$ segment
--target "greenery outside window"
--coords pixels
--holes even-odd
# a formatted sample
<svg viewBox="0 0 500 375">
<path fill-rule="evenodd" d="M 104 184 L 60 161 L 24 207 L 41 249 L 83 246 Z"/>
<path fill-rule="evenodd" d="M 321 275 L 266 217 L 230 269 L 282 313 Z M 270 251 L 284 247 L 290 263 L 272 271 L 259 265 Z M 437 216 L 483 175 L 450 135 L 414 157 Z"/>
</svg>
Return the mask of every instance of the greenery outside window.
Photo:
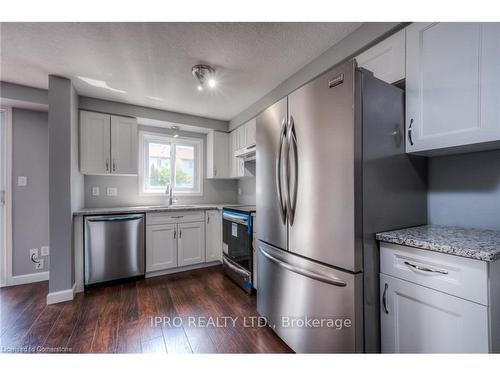
<svg viewBox="0 0 500 375">
<path fill-rule="evenodd" d="M 168 184 L 172 185 L 175 195 L 202 195 L 201 181 L 202 179 L 202 139 L 197 138 L 177 137 L 176 138 L 163 134 L 140 132 L 139 139 L 139 153 L 140 163 L 139 176 L 140 192 L 145 195 L 160 195 L 164 194 Z"/>
</svg>

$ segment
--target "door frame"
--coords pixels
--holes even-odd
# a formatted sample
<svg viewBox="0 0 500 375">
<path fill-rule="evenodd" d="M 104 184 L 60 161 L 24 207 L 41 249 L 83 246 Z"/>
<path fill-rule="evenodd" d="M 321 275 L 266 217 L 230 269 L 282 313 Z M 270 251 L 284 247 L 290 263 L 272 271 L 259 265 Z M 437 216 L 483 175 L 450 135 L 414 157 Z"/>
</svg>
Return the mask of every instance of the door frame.
<svg viewBox="0 0 500 375">
<path fill-rule="evenodd" d="M 4 231 L 3 242 L 0 247 L 0 255 L 3 265 L 0 269 L 0 287 L 11 285 L 12 277 L 12 107 L 0 107 L 0 111 L 5 113 L 6 121 L 5 133 L 4 140 L 5 144 L 3 150 L 4 154 L 5 168 L 3 168 L 5 175 L 5 208 Z"/>
</svg>

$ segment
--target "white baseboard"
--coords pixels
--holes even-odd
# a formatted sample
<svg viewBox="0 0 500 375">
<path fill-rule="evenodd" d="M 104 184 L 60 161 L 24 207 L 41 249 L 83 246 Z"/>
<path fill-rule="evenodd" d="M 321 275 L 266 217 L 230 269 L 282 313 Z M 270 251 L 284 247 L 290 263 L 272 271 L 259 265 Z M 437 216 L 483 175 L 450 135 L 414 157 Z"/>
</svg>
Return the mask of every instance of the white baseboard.
<svg viewBox="0 0 500 375">
<path fill-rule="evenodd" d="M 30 274 L 20 275 L 10 277 L 9 281 L 8 282 L 5 286 L 11 286 L 25 284 L 33 283 L 43 281 L 49 280 L 49 273 L 50 272 L 47 271 L 43 272 L 34 273 Z"/>
<path fill-rule="evenodd" d="M 50 292 L 47 296 L 47 304 L 54 304 L 71 300 L 73 299 L 75 292 L 76 285 L 75 283 L 71 289 L 69 289 L 51 293 Z"/>
<path fill-rule="evenodd" d="M 182 272 L 197 269 L 203 268 L 210 267 L 223 264 L 219 261 L 212 261 L 212 262 L 193 265 L 173 268 L 171 269 L 163 270 L 159 271 L 147 272 L 145 276 L 147 278 L 155 277 L 170 274 Z"/>
</svg>

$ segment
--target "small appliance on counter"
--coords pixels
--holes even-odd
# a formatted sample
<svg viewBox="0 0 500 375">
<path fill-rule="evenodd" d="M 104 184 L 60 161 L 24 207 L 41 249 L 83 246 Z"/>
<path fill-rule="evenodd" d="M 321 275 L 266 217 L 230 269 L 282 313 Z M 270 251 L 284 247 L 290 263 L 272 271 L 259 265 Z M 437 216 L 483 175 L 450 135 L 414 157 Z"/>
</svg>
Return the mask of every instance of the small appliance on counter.
<svg viewBox="0 0 500 375">
<path fill-rule="evenodd" d="M 222 216 L 223 224 L 223 268 L 225 273 L 243 289 L 249 294 L 254 292 L 252 280 L 253 280 L 253 220 L 252 213 L 256 212 L 255 206 L 227 206 L 223 208 Z"/>
</svg>

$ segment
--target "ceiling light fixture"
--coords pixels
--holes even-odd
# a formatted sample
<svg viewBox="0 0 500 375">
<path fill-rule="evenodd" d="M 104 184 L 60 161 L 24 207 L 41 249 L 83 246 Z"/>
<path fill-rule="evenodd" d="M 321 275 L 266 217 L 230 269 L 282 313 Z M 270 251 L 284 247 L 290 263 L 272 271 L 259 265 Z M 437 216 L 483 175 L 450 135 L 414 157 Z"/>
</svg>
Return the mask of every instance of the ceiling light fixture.
<svg viewBox="0 0 500 375">
<path fill-rule="evenodd" d="M 180 126 L 172 126 L 171 129 L 173 132 L 173 137 L 176 138 L 180 135 L 178 133 L 179 127 Z"/>
<path fill-rule="evenodd" d="M 215 75 L 215 69 L 208 65 L 201 64 L 195 65 L 192 69 L 192 73 L 199 83 L 197 87 L 198 91 L 202 91 L 206 87 L 213 89 L 217 86 L 217 83 Z"/>
</svg>

